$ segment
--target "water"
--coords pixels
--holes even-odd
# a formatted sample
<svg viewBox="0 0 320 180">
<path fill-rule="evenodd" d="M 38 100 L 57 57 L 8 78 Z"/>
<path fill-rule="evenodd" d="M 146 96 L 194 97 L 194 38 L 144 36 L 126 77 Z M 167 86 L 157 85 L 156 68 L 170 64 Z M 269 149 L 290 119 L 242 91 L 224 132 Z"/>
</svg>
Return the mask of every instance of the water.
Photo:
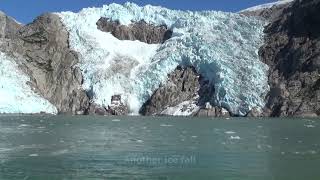
<svg viewBox="0 0 320 180">
<path fill-rule="evenodd" d="M 22 179 L 26 180 L 95 179 L 144 179 L 167 180 L 176 179 L 187 180 L 191 179 L 204 180 L 303 180 L 320 180 L 320 123 L 315 119 L 214 119 L 158 117 L 99 117 L 79 116 L 75 117 L 59 116 L 0 116 L 0 180 Z"/>
</svg>

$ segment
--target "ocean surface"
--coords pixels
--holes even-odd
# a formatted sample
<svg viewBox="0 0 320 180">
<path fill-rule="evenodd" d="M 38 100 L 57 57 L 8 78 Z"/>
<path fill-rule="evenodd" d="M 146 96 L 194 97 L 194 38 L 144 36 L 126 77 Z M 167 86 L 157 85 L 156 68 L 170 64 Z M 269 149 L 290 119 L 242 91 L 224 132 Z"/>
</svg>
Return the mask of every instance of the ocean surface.
<svg viewBox="0 0 320 180">
<path fill-rule="evenodd" d="M 0 116 L 0 180 L 83 180 L 117 179 L 134 180 L 144 179 L 149 180 L 204 180 L 320 180 L 320 121 L 316 119 L 241 119 L 184 118 L 164 117 L 101 117 L 79 116 Z"/>
</svg>

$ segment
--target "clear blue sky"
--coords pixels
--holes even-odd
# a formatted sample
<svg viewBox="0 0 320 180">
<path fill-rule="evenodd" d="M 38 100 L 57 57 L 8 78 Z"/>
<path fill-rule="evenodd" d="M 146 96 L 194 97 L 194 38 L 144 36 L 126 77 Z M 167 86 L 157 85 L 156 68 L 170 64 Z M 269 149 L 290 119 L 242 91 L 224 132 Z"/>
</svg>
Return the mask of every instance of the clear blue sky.
<svg viewBox="0 0 320 180">
<path fill-rule="evenodd" d="M 13 17 L 20 22 L 25 23 L 31 22 L 35 17 L 43 13 L 48 12 L 73 11 L 76 12 L 80 10 L 85 7 L 98 7 L 104 4 L 117 3 L 123 4 L 129 0 L 0 0 L 0 10 L 4 12 L 8 15 Z M 218 10 L 232 12 L 236 12 L 242 9 L 256 5 L 276 1 L 274 0 L 132 0 L 129 2 L 134 2 L 140 5 L 144 5 L 148 4 L 157 5 L 163 6 L 171 9 L 194 10 Z"/>
</svg>

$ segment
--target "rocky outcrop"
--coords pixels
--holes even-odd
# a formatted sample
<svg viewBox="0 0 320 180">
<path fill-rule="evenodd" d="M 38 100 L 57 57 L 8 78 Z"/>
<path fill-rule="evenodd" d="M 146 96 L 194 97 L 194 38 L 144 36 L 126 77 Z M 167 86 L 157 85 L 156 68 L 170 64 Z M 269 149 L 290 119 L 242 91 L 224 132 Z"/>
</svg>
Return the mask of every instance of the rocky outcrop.
<svg viewBox="0 0 320 180">
<path fill-rule="evenodd" d="M 121 95 L 113 95 L 111 99 L 111 104 L 108 106 L 102 106 L 95 103 L 90 103 L 89 107 L 86 111 L 85 114 L 88 115 L 98 115 L 111 116 L 109 115 L 117 116 L 121 116 L 128 115 L 129 113 L 129 111 L 128 106 L 123 103 L 121 99 Z"/>
<path fill-rule="evenodd" d="M 161 85 L 153 94 L 149 100 L 144 104 L 140 112 L 141 114 L 146 115 L 150 115 L 159 114 L 168 107 L 173 107 L 183 102 L 191 99 L 198 95 L 198 91 L 200 88 L 200 76 L 193 67 L 184 67 L 178 66 L 174 72 L 168 75 L 168 79 L 165 85 Z"/>
<path fill-rule="evenodd" d="M 82 79 L 82 74 L 80 70 L 76 65 L 78 62 L 78 58 L 77 53 L 71 50 L 68 43 L 68 33 L 61 21 L 58 15 L 52 14 L 44 14 L 29 24 L 22 27 L 11 22 L 5 24 L 9 24 L 4 28 L 10 30 L 10 34 L 5 31 L 5 36 L 12 38 L 8 41 L 2 40 L 1 50 L 12 56 L 19 60 L 18 63 L 21 67 L 31 78 L 30 86 L 38 93 L 55 105 L 60 113 L 82 113 L 88 106 L 89 101 L 85 91 L 81 89 Z"/>
<path fill-rule="evenodd" d="M 155 44 L 162 43 L 171 38 L 173 32 L 165 25 L 160 26 L 156 26 L 151 24 L 148 24 L 144 21 L 134 22 L 128 26 L 122 25 L 117 21 L 113 21 L 107 18 L 101 17 L 96 24 L 98 29 L 104 32 L 110 32 L 112 35 L 120 40 L 137 40 L 150 44 Z"/>
<path fill-rule="evenodd" d="M 108 112 L 107 107 L 101 106 L 95 103 L 90 103 L 88 108 L 87 109 L 84 114 L 87 115 L 94 115 L 105 116 L 112 115 Z"/>
<path fill-rule="evenodd" d="M 270 111 L 269 116 L 320 116 L 320 10 L 320 0 L 297 0 L 291 6 L 284 9 L 282 13 L 269 24 L 265 29 L 266 36 L 265 39 L 265 45 L 261 47 L 260 52 L 261 59 L 270 67 L 269 83 L 271 88 L 268 98 L 267 108 Z"/>
<path fill-rule="evenodd" d="M 199 110 L 195 116 L 200 117 L 229 117 L 231 116 L 229 112 L 225 109 L 221 107 L 212 107 L 208 102 L 206 105 Z"/>
<path fill-rule="evenodd" d="M 214 93 L 214 89 L 209 85 L 209 81 L 205 80 L 193 67 L 186 67 L 178 66 L 175 71 L 168 75 L 167 82 L 159 87 L 142 107 L 140 113 L 143 115 L 168 115 L 169 112 L 174 112 L 175 111 L 170 109 L 180 108 L 181 115 L 186 113 L 194 116 L 209 117 L 229 117 L 230 113 L 225 109 L 221 107 L 214 107 L 209 103 L 212 98 Z"/>
</svg>

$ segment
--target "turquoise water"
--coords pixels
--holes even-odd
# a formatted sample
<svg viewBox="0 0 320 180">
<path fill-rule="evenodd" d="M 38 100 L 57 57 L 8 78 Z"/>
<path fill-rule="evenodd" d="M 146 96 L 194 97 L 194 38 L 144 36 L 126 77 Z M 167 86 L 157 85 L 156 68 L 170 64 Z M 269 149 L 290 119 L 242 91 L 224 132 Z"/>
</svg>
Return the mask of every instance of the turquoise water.
<svg viewBox="0 0 320 180">
<path fill-rule="evenodd" d="M 156 117 L 117 117 L 63 116 L 0 116 L 0 180 L 23 179 L 27 180 L 94 179 L 144 179 L 167 180 L 172 179 L 191 180 L 195 179 L 202 180 L 320 180 L 320 121 L 313 119 L 222 119 Z"/>
</svg>

